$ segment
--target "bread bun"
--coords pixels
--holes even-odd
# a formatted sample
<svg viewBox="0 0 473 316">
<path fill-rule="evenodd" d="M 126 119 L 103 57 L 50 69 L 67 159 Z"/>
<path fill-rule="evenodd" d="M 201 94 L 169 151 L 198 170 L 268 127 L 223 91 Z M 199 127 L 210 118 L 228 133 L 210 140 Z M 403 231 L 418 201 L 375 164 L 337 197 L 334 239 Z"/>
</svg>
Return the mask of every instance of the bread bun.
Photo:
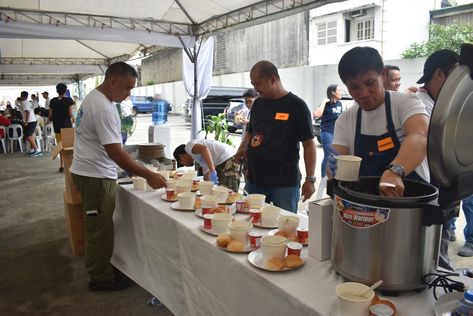
<svg viewBox="0 0 473 316">
<path fill-rule="evenodd" d="M 227 246 L 231 240 L 231 238 L 229 234 L 222 234 L 217 237 L 217 242 L 218 246 L 223 247 L 227 247 Z"/>
<path fill-rule="evenodd" d="M 230 194 L 227 199 L 227 203 L 232 203 L 232 204 L 234 203 L 241 198 L 241 194 L 237 193 L 233 193 L 234 192 L 230 193 Z"/>
<path fill-rule="evenodd" d="M 266 265 L 265 265 L 268 270 L 276 271 L 280 271 L 284 267 L 283 262 L 283 260 L 282 260 L 277 257 L 271 257 L 266 263 Z"/>
<path fill-rule="evenodd" d="M 287 238 L 288 236 L 288 234 L 286 232 L 279 230 L 273 235 L 280 236 Z"/>
<path fill-rule="evenodd" d="M 285 237 L 290 241 L 299 242 L 299 238 L 298 238 L 297 234 L 289 234 Z"/>
<path fill-rule="evenodd" d="M 194 208 L 198 209 L 201 208 L 201 201 L 199 197 L 196 197 L 195 202 Z"/>
<path fill-rule="evenodd" d="M 227 248 L 228 250 L 234 252 L 242 252 L 244 248 L 244 245 L 242 241 L 238 240 L 232 240 L 228 243 Z"/>
<path fill-rule="evenodd" d="M 225 206 L 219 206 L 217 207 L 212 209 L 212 214 L 219 213 L 226 213 L 226 209 Z"/>
<path fill-rule="evenodd" d="M 285 257 L 283 263 L 285 267 L 290 268 L 295 268 L 301 266 L 303 263 L 302 259 L 297 255 L 293 254 L 292 254 Z"/>
</svg>

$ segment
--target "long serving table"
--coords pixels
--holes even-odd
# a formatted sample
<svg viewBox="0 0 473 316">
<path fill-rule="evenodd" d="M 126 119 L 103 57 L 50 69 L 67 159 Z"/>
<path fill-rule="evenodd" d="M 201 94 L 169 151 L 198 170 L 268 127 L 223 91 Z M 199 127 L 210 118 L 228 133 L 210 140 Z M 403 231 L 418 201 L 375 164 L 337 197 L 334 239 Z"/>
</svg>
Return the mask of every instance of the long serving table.
<svg viewBox="0 0 473 316">
<path fill-rule="evenodd" d="M 232 315 L 272 315 L 331 315 L 336 302 L 335 287 L 344 281 L 331 267 L 330 261 L 320 262 L 310 256 L 301 268 L 284 272 L 270 272 L 259 269 L 248 263 L 247 254 L 236 254 L 223 251 L 216 246 L 216 237 L 203 232 L 198 228 L 204 222 L 192 212 L 175 211 L 171 209 L 171 203 L 162 200 L 163 189 L 152 192 L 133 190 L 133 185 L 121 185 L 118 190 L 116 210 L 114 215 L 115 229 L 115 245 L 112 263 L 119 269 L 161 301 L 177 316 L 192 315 L 213 315 L 217 316 Z M 410 292 L 402 293 L 400 297 L 390 298 L 396 304 L 402 315 L 433 315 L 433 298 L 431 290 L 420 293 Z M 236 218 L 243 218 L 243 214 L 236 214 Z M 261 229 L 264 233 L 270 230 Z"/>
</svg>

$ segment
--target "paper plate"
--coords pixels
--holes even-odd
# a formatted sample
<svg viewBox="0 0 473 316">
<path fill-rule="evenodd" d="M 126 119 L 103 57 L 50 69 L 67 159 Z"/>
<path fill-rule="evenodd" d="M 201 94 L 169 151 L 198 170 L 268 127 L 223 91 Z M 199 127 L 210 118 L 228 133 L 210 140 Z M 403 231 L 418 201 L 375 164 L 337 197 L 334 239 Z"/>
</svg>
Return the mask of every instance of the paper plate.
<svg viewBox="0 0 473 316">
<path fill-rule="evenodd" d="M 202 210 L 203 209 L 199 208 L 195 210 L 194 214 L 199 217 L 203 218 Z M 229 206 L 230 210 L 230 212 L 233 216 L 236 212 L 236 208 L 235 210 L 234 204 L 233 206 Z"/>
<path fill-rule="evenodd" d="M 173 210 L 182 211 L 195 211 L 195 208 L 188 209 L 180 207 L 179 204 L 178 200 L 177 202 L 172 203 L 171 207 Z"/>
<path fill-rule="evenodd" d="M 242 250 L 244 251 L 232 251 L 228 249 L 225 247 L 221 247 L 217 245 L 217 247 L 225 251 L 233 253 L 248 253 L 258 248 L 254 248 L 248 243 L 244 249 Z"/>
<path fill-rule="evenodd" d="M 162 194 L 164 195 L 161 195 L 161 199 L 168 202 L 176 202 L 177 200 L 177 195 L 175 199 L 167 199 L 166 194 Z"/>
<path fill-rule="evenodd" d="M 285 267 L 281 270 L 278 271 L 267 269 L 263 261 L 263 257 L 261 248 L 251 251 L 248 255 L 248 261 L 254 266 L 263 270 L 273 272 L 283 272 L 297 269 L 303 266 L 308 256 L 308 251 L 306 248 L 302 249 L 301 254 L 300 256 L 304 263 L 300 266 L 295 268 L 289 268 Z"/>
<path fill-rule="evenodd" d="M 199 229 L 204 232 L 211 235 L 216 236 L 220 235 L 215 233 L 211 230 L 213 229 L 208 229 L 204 228 L 204 226 L 202 225 L 198 227 L 200 228 Z"/>
<path fill-rule="evenodd" d="M 270 231 L 269 230 L 268 235 L 274 235 L 280 230 L 278 229 L 274 229 Z M 304 246 L 308 246 L 308 242 L 307 242 L 302 245 Z M 297 240 L 294 241 L 299 242 L 298 238 Z"/>
</svg>

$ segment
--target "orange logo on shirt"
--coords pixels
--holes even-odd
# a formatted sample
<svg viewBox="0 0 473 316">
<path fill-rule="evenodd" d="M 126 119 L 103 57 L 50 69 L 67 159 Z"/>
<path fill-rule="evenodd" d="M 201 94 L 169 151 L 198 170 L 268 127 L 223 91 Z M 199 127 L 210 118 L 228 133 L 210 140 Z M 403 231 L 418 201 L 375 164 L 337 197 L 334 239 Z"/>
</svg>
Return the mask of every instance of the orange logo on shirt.
<svg viewBox="0 0 473 316">
<path fill-rule="evenodd" d="M 378 149 L 379 152 L 381 152 L 394 148 L 394 144 L 392 138 L 390 137 L 388 137 L 377 141 Z"/>
<path fill-rule="evenodd" d="M 275 118 L 277 120 L 287 121 L 289 118 L 289 113 L 276 113 Z"/>
</svg>

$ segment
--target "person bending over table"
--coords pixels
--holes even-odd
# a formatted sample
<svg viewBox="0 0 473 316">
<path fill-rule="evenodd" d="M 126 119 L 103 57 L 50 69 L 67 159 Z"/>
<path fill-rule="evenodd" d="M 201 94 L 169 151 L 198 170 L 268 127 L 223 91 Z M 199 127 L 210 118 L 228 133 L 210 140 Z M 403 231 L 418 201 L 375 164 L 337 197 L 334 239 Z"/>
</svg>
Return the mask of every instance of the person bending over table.
<svg viewBox="0 0 473 316">
<path fill-rule="evenodd" d="M 231 189 L 235 192 L 238 192 L 240 183 L 240 164 L 232 159 L 236 151 L 234 147 L 218 141 L 205 139 L 201 140 L 192 140 L 186 144 L 182 144 L 177 147 L 174 152 L 173 155 L 178 163 L 178 166 L 193 166 L 195 161 L 202 167 L 205 180 L 209 180 Z"/>
<path fill-rule="evenodd" d="M 88 94 L 82 104 L 77 117 L 76 124 L 73 162 L 70 169 L 72 173 L 73 182 L 81 193 L 83 210 L 85 214 L 85 261 L 86 269 L 90 279 L 89 286 L 90 290 L 121 290 L 131 286 L 131 281 L 112 266 L 110 262 L 114 245 L 114 227 L 112 218 L 115 207 L 115 199 L 117 188 L 117 165 L 135 175 L 143 177 L 147 180 L 148 185 L 155 189 L 165 187 L 165 179 L 160 175 L 139 164 L 122 148 L 121 125 L 120 117 L 114 102 L 120 103 L 130 95 L 130 90 L 135 87 L 137 73 L 134 68 L 123 62 L 117 62 L 109 66 L 105 73 L 105 78 L 102 84 Z"/>
<path fill-rule="evenodd" d="M 340 115 L 335 124 L 334 137 L 332 147 L 337 154 L 348 154 L 362 157 L 359 176 L 380 176 L 380 182 L 393 184 L 390 186 L 382 186 L 380 190 L 382 195 L 401 197 L 404 192 L 404 177 L 429 182 L 430 178 L 427 164 L 425 160 L 427 143 L 428 119 L 424 104 L 414 94 L 407 94 L 395 91 L 386 91 L 383 85 L 386 75 L 381 56 L 376 49 L 369 47 L 355 47 L 344 54 L 339 63 L 338 70 L 340 78 L 347 87 L 354 100 L 355 104 Z M 329 176 L 334 176 L 336 165 L 332 156 L 329 162 Z"/>
<path fill-rule="evenodd" d="M 246 134 L 234 158 L 239 161 L 246 156 L 248 163 L 248 181 L 245 186 L 246 192 L 265 194 L 267 203 L 271 202 L 284 209 L 296 213 L 300 192 L 301 174 L 299 170 L 299 142 L 303 144 L 305 166 L 307 175 L 302 186 L 302 193 L 304 201 L 311 197 L 314 192 L 316 152 L 313 133 L 311 114 L 305 102 L 294 94 L 285 90 L 282 84 L 276 66 L 268 61 L 260 61 L 252 67 L 250 73 L 251 83 L 259 94 L 259 98 L 254 101 Z"/>
</svg>

